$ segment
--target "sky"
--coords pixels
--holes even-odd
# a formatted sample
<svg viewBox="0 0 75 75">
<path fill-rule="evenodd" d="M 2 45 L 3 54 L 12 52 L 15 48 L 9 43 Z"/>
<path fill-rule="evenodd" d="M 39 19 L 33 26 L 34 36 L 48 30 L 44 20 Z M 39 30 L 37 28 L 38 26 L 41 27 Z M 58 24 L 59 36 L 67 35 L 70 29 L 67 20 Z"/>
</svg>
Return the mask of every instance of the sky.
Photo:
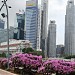
<svg viewBox="0 0 75 75">
<path fill-rule="evenodd" d="M 56 22 L 57 29 L 56 30 L 56 44 L 64 44 L 64 39 L 65 35 L 64 37 L 65 31 L 65 16 L 66 10 L 67 0 L 47 0 L 49 1 L 48 4 L 48 25 L 50 21 L 51 20 L 55 20 Z M 27 0 L 8 0 L 8 2 L 7 2 L 9 6 L 13 7 L 10 9 L 9 10 L 9 24 L 10 26 L 14 26 L 15 23 L 14 23 L 16 19 L 15 13 L 18 12 L 20 11 L 18 10 L 25 10 L 25 1 Z M 6 10 L 5 12 L 5 6 L 0 13 L 0 14 L 4 12 L 5 14 Z M 2 4 L 2 2 L 1 1 L 3 0 L 1 0 L 0 1 L 0 8 Z M 4 20 L 5 21 L 7 20 L 5 19 L 0 16 L 0 18 Z M 39 0 L 39 4 L 40 2 L 42 0 Z"/>
</svg>

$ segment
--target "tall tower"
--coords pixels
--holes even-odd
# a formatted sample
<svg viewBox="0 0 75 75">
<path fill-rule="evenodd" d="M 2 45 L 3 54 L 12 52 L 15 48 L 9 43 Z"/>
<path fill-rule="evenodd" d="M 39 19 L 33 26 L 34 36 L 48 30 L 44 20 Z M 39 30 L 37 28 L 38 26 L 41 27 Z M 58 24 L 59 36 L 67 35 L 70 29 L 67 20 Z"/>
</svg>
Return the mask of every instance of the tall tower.
<svg viewBox="0 0 75 75">
<path fill-rule="evenodd" d="M 49 25 L 48 29 L 49 27 L 48 32 L 48 40 L 47 38 L 48 42 L 47 41 L 48 44 L 48 48 L 47 53 L 48 57 L 56 57 L 56 25 L 54 19 L 52 22 L 51 20 Z"/>
<path fill-rule="evenodd" d="M 40 50 L 40 46 L 41 38 L 41 8 L 39 4 L 38 11 L 38 22 L 37 35 L 37 50 Z"/>
<path fill-rule="evenodd" d="M 38 29 L 37 31 L 38 27 L 38 0 L 28 0 L 30 1 L 26 1 L 26 6 L 25 19 L 25 29 L 26 33 L 25 37 L 27 37 L 25 39 L 30 41 L 32 43 L 32 47 L 35 49 L 36 49 L 37 43 L 37 33 Z"/>
<path fill-rule="evenodd" d="M 74 4 L 74 0 L 68 0 L 67 6 L 66 9 L 65 22 L 65 55 L 75 55 L 75 12 L 74 8 L 75 10 Z"/>
<path fill-rule="evenodd" d="M 42 5 L 41 18 L 41 48 L 45 56 L 47 56 L 47 32 L 48 20 L 48 0 L 42 0 Z"/>
</svg>

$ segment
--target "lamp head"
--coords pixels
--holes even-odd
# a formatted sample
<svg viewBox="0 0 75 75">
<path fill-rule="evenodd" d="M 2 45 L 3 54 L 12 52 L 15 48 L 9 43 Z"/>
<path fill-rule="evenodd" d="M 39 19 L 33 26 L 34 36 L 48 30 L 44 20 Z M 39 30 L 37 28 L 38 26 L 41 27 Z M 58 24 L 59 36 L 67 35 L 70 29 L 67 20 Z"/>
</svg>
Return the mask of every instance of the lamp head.
<svg viewBox="0 0 75 75">
<path fill-rule="evenodd" d="M 3 18 L 6 17 L 5 13 L 3 13 L 1 14 Z"/>
<path fill-rule="evenodd" d="M 11 8 L 11 6 L 8 7 Z"/>
</svg>

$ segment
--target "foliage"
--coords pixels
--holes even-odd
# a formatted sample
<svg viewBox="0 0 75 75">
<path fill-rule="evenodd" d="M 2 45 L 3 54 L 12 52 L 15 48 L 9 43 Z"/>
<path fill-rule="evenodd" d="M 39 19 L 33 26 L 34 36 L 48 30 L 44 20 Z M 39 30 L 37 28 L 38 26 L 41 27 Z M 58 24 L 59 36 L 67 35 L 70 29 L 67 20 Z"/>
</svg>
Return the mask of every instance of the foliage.
<svg viewBox="0 0 75 75">
<path fill-rule="evenodd" d="M 34 50 L 33 49 L 29 47 L 30 48 L 26 48 L 22 49 L 22 52 L 25 53 L 33 52 Z"/>
<path fill-rule="evenodd" d="M 65 59 L 68 59 L 75 58 L 75 55 L 69 55 L 71 56 L 66 56 Z"/>
<path fill-rule="evenodd" d="M 2 57 L 6 57 L 6 55 L 3 51 L 2 56 Z"/>
<path fill-rule="evenodd" d="M 43 59 L 44 57 L 44 55 L 42 51 L 33 50 L 32 48 L 26 48 L 28 49 L 25 48 L 23 49 L 22 50 L 23 53 L 27 53 L 35 55 L 39 55 L 37 56 L 42 55 Z"/>
<path fill-rule="evenodd" d="M 26 50 L 26 54 L 27 53 L 35 51 L 31 48 L 27 48 Z"/>
<path fill-rule="evenodd" d="M 26 48 L 22 49 L 22 52 L 25 53 L 26 53 Z"/>
<path fill-rule="evenodd" d="M 35 55 L 39 55 L 37 56 L 41 55 L 43 58 L 44 56 L 42 51 L 38 51 L 34 50 L 33 54 Z"/>
<path fill-rule="evenodd" d="M 0 53 L 0 57 L 6 57 L 6 53 L 5 55 L 4 51 L 1 55 Z"/>
</svg>

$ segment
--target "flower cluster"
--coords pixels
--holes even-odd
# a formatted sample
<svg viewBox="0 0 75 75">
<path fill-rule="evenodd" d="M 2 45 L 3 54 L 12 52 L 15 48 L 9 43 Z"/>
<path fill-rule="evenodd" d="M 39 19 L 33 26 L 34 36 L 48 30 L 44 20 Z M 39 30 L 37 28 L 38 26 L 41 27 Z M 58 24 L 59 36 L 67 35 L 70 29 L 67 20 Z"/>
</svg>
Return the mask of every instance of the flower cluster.
<svg viewBox="0 0 75 75">
<path fill-rule="evenodd" d="M 42 66 L 38 69 L 38 72 L 41 73 L 47 72 L 48 73 L 49 72 L 51 73 L 56 72 L 54 73 L 58 72 L 60 74 L 69 74 L 75 71 L 75 62 L 71 61 L 57 60 L 48 60 L 44 62 Z"/>
<path fill-rule="evenodd" d="M 22 67 L 27 70 L 29 71 L 33 70 L 33 71 L 37 70 L 38 73 L 44 73 L 42 74 L 47 73 L 49 74 L 47 75 L 50 75 L 52 73 L 59 73 L 60 75 L 65 74 L 65 75 L 68 74 L 74 75 L 70 73 L 74 73 L 75 71 L 75 62 L 73 61 L 68 61 L 55 59 L 47 60 L 43 62 L 42 59 L 43 61 L 42 56 L 37 56 L 30 54 L 23 54 L 19 53 L 21 54 L 17 54 L 13 56 L 9 59 L 9 64 L 10 68 L 11 68 L 15 67 L 13 68 L 18 67 Z M 0 68 L 4 68 L 3 69 L 7 68 L 8 59 L 6 58 L 0 58 Z"/>
<path fill-rule="evenodd" d="M 42 56 L 35 56 L 31 54 L 19 54 L 14 56 L 11 58 L 12 62 L 13 60 L 12 65 L 16 65 L 15 64 L 18 66 L 22 66 L 25 65 L 27 67 L 28 66 L 32 68 L 39 68 L 37 67 L 41 66 L 42 62 Z"/>
<path fill-rule="evenodd" d="M 13 56 L 9 59 L 9 63 L 10 67 L 25 67 L 34 69 L 38 69 L 38 66 L 39 68 L 42 64 L 42 56 L 37 56 L 30 54 L 17 54 Z M 7 65 L 8 61 L 7 58 L 0 58 L 0 63 L 1 69 L 4 65 L 5 68 L 7 68 Z M 5 67 L 5 66 L 6 66 L 6 67 Z"/>
</svg>

